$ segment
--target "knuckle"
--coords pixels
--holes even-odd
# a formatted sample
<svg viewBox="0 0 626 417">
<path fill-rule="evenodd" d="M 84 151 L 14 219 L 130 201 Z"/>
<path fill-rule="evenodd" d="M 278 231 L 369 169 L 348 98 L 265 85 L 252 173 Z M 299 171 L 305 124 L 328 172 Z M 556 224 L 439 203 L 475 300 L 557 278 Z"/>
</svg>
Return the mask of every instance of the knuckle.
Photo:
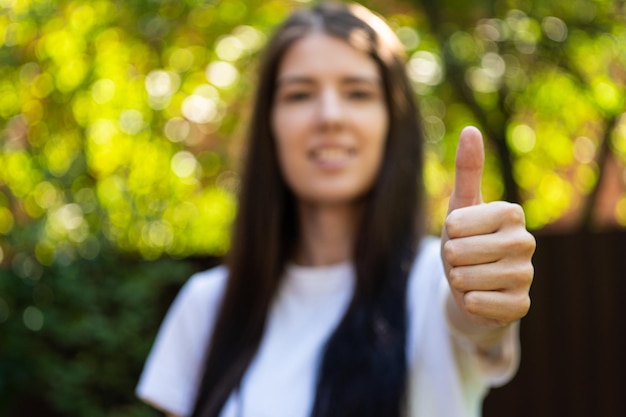
<svg viewBox="0 0 626 417">
<path fill-rule="evenodd" d="M 520 246 L 528 252 L 533 253 L 536 247 L 536 240 L 533 235 L 523 228 L 522 230 L 519 237 L 518 238 Z"/>
<path fill-rule="evenodd" d="M 446 261 L 453 266 L 458 264 L 459 256 L 459 251 L 455 242 L 451 241 L 447 241 L 444 245 L 442 251 Z"/>
<path fill-rule="evenodd" d="M 507 240 L 506 238 L 503 243 L 503 244 L 506 250 L 506 253 L 515 255 L 520 253 L 525 250 L 523 244 L 518 237 L 514 235 L 515 236 L 509 236 Z"/>
<path fill-rule="evenodd" d="M 513 282 L 516 288 L 529 289 L 532 283 L 534 274 L 534 268 L 532 264 L 528 262 L 529 263 L 524 263 L 512 269 L 509 279 Z"/>
<path fill-rule="evenodd" d="M 518 318 L 521 318 L 527 315 L 530 309 L 531 304 L 531 300 L 529 295 L 528 294 L 524 294 L 520 299 L 518 302 L 518 306 L 519 316 Z"/>
<path fill-rule="evenodd" d="M 526 297 L 526 315 L 530 309 L 532 304 L 531 298 L 528 294 Z"/>
<path fill-rule="evenodd" d="M 461 226 L 462 222 L 459 215 L 458 211 L 454 210 L 446 218 L 444 224 L 447 233 L 450 238 L 460 237 L 461 232 Z"/>
<path fill-rule="evenodd" d="M 507 317 L 508 317 L 508 321 L 512 322 L 520 319 L 526 316 L 529 312 L 531 303 L 529 294 L 525 292 L 521 292 L 512 297 L 509 301 L 509 305 Z"/>
<path fill-rule="evenodd" d="M 470 313 L 476 315 L 481 315 L 482 308 L 482 304 L 481 304 L 479 299 L 474 292 L 469 292 L 464 295 L 463 300 L 466 310 Z"/>
<path fill-rule="evenodd" d="M 531 258 L 536 248 L 536 242 L 534 237 L 528 232 L 524 229 L 521 233 L 515 233 L 511 235 L 506 245 L 509 253 L 519 254 L 526 258 L 526 257 Z"/>
<path fill-rule="evenodd" d="M 537 244 L 536 242 L 536 238 L 530 233 L 526 231 L 526 239 L 527 249 L 531 257 L 534 253 L 536 249 Z"/>
<path fill-rule="evenodd" d="M 465 280 L 463 272 L 458 268 L 452 268 L 450 271 L 449 275 L 449 279 L 450 285 L 453 289 L 460 291 L 464 289 L 464 282 Z"/>
<path fill-rule="evenodd" d="M 504 203 L 502 210 L 502 214 L 504 222 L 512 224 L 525 225 L 525 215 L 523 209 L 519 204 L 513 203 Z"/>
<path fill-rule="evenodd" d="M 522 280 L 523 278 L 523 282 L 528 289 L 529 289 L 531 284 L 532 284 L 534 277 L 534 266 L 529 262 L 524 269 L 523 275 Z"/>
</svg>

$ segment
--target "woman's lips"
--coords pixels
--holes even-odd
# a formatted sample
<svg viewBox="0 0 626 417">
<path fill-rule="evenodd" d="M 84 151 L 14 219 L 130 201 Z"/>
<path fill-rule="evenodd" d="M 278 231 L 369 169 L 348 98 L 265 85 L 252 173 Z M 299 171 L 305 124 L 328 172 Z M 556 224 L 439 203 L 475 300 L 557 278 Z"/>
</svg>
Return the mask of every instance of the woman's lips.
<svg viewBox="0 0 626 417">
<path fill-rule="evenodd" d="M 340 168 L 349 162 L 356 153 L 354 149 L 348 147 L 332 146 L 317 147 L 310 151 L 309 155 L 313 162 L 325 168 Z"/>
</svg>

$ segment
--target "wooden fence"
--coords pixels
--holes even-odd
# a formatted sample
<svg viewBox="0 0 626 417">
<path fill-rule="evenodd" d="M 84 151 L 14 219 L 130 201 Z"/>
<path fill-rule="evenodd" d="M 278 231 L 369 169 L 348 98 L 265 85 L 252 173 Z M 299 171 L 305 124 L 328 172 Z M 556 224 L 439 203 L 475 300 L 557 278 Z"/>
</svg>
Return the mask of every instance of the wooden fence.
<svg viewBox="0 0 626 417">
<path fill-rule="evenodd" d="M 484 405 L 484 417 L 539 417 L 543 416 L 592 417 L 613 417 L 626 416 L 626 230 L 601 233 L 587 233 L 563 236 L 537 236 L 537 251 L 534 258 L 535 278 L 531 291 L 532 305 L 529 315 L 522 321 L 522 361 L 518 374 L 512 382 L 491 392 Z"/>
</svg>

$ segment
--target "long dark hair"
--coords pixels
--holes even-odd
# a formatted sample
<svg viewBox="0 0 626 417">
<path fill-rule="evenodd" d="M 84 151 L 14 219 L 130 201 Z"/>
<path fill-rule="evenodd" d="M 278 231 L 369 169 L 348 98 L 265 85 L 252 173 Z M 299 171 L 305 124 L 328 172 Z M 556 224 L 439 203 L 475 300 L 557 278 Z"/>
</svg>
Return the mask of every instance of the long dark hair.
<svg viewBox="0 0 626 417">
<path fill-rule="evenodd" d="M 378 177 L 365 199 L 353 253 L 356 281 L 353 298 L 344 317 L 327 342 L 319 370 L 312 417 L 351 416 L 370 417 L 399 417 L 403 408 L 406 379 L 406 292 L 407 278 L 421 230 L 421 208 L 422 134 L 410 84 L 406 76 L 402 46 L 391 30 L 382 20 L 360 5 L 320 4 L 312 8 L 296 11 L 280 26 L 267 46 L 261 67 L 257 94 L 248 138 L 249 142 L 231 248 L 227 261 L 229 277 L 224 299 L 211 338 L 193 417 L 217 417 L 230 394 L 235 390 L 256 352 L 263 334 L 267 315 L 281 278 L 285 264 L 293 254 L 299 236 L 295 197 L 281 176 L 271 124 L 271 116 L 278 67 L 285 52 L 293 43 L 312 33 L 324 33 L 343 40 L 369 55 L 377 64 L 383 81 L 389 120 L 389 128 L 382 165 Z"/>
</svg>

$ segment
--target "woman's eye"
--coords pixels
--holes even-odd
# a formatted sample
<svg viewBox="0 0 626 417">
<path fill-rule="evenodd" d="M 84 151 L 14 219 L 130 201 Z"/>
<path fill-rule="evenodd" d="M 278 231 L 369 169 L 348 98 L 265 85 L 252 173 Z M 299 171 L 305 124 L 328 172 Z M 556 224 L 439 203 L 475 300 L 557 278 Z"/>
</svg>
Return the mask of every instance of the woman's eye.
<svg viewBox="0 0 626 417">
<path fill-rule="evenodd" d="M 348 93 L 349 98 L 357 100 L 366 100 L 371 99 L 374 95 L 374 93 L 368 90 L 353 90 Z"/>
<path fill-rule="evenodd" d="M 293 92 L 287 93 L 283 96 L 285 101 L 291 102 L 295 102 L 302 101 L 306 100 L 310 98 L 312 94 L 309 92 L 303 91 L 299 91 L 297 92 Z"/>
</svg>

